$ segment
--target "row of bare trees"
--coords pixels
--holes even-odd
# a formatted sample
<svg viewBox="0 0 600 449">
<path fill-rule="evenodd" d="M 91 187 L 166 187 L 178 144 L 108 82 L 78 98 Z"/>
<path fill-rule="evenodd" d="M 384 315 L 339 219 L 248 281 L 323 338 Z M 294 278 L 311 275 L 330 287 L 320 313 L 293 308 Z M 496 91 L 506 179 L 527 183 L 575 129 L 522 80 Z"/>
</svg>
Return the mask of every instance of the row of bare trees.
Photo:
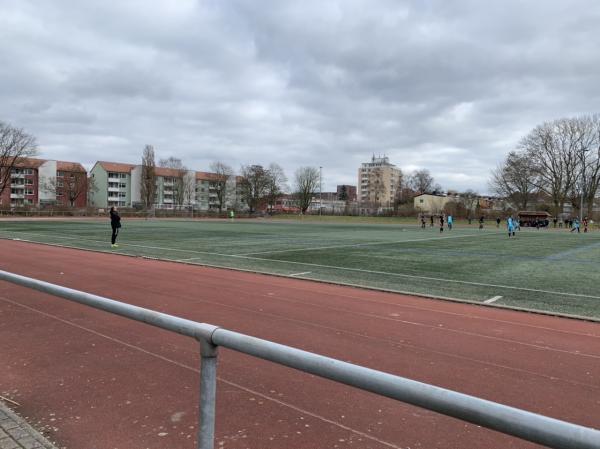
<svg viewBox="0 0 600 449">
<path fill-rule="evenodd" d="M 279 198 L 289 192 L 288 180 L 282 167 L 274 162 L 267 167 L 258 164 L 242 166 L 238 177 L 232 167 L 221 161 L 217 161 L 210 164 L 209 182 L 211 190 L 216 196 L 219 213 L 226 207 L 228 197 L 237 197 L 246 204 L 251 214 L 265 206 L 271 211 Z M 174 170 L 174 202 L 179 205 L 189 205 L 193 203 L 195 198 L 195 181 L 193 172 L 187 169 L 180 159 L 173 157 L 166 159 L 160 159 L 157 166 Z M 319 187 L 320 179 L 319 170 L 315 167 L 302 167 L 295 172 L 295 180 L 294 191 L 299 208 L 304 212 L 308 209 L 313 198 Z M 154 148 L 150 145 L 146 145 L 143 151 L 142 160 L 141 193 L 143 206 L 148 209 L 154 204 L 156 195 L 156 168 Z"/>
<path fill-rule="evenodd" d="M 534 202 L 545 201 L 549 202 L 555 215 L 561 213 L 567 201 L 591 217 L 594 200 L 600 185 L 600 117 L 596 115 L 561 119 L 539 125 L 522 138 L 515 150 L 509 153 L 503 163 L 492 172 L 490 186 L 495 193 L 508 199 L 519 209 L 527 210 Z"/>
</svg>

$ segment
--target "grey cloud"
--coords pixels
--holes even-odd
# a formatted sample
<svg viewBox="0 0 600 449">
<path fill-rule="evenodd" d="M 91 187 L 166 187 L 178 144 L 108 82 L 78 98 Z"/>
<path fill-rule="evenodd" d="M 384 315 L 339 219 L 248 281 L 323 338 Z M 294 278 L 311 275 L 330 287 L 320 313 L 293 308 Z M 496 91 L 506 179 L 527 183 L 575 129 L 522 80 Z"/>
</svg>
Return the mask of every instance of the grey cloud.
<svg viewBox="0 0 600 449">
<path fill-rule="evenodd" d="M 334 189 L 336 183 L 356 183 L 357 167 L 373 154 L 386 154 L 406 171 L 426 167 L 445 188 L 486 190 L 489 171 L 536 123 L 564 116 L 597 112 L 600 97 L 597 86 L 600 5 L 591 0 L 522 2 L 514 0 L 500 2 L 458 1 L 304 1 L 199 1 L 115 2 L 63 0 L 47 3 L 19 0 L 5 0 L 0 21 L 0 40 L 10 43 L 0 47 L 0 118 L 26 128 L 37 135 L 46 157 L 81 158 L 87 165 L 100 158 L 138 162 L 144 143 L 154 144 L 160 156 L 178 155 L 188 166 L 206 170 L 212 161 L 220 159 L 236 168 L 243 164 L 278 162 L 291 178 L 296 167 L 308 165 L 322 166 L 327 189 Z"/>
</svg>

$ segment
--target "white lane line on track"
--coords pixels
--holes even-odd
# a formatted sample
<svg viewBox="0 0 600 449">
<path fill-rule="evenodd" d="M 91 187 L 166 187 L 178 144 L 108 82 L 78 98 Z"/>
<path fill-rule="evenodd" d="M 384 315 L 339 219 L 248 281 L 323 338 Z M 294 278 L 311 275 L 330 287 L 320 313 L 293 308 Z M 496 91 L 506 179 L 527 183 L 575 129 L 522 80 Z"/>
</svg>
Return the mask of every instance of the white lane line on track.
<svg viewBox="0 0 600 449">
<path fill-rule="evenodd" d="M 486 304 L 491 304 L 504 297 L 502 296 L 495 296 L 491 298 L 484 301 L 482 302 Z"/>
<path fill-rule="evenodd" d="M 386 338 L 371 336 L 365 334 L 290 318 L 263 312 L 262 314 L 292 322 L 308 325 L 315 328 L 344 333 L 349 335 L 392 345 L 397 348 L 408 348 L 420 351 L 424 350 L 430 353 L 491 367 L 503 369 L 508 371 L 541 377 L 553 381 L 559 380 L 566 383 L 589 388 L 598 389 L 597 386 L 576 381 L 557 377 L 550 375 L 506 365 L 494 363 L 456 354 L 451 354 L 445 351 L 438 351 L 428 348 L 422 347 L 404 342 L 399 342 Z M 104 335 L 76 324 L 47 313 L 13 301 L 7 298 L 0 296 L 1 300 L 52 318 L 70 325 L 107 338 L 124 345 L 152 355 L 180 366 L 188 367 L 179 363 L 116 339 Z M 259 313 L 251 309 L 206 301 L 212 304 L 219 305 L 237 310 L 247 311 Z M 255 392 L 246 388 L 220 378 L 219 380 L 237 387 L 254 394 Z M 280 403 L 283 405 L 308 414 L 312 416 L 311 412 L 301 410 L 290 404 Z M 260 393 L 255 393 L 272 401 L 279 403 L 277 399 L 264 396 Z M 560 352 L 565 352 L 576 355 L 581 355 L 583 354 L 560 350 Z M 327 418 L 317 417 L 328 422 Z M 504 341 L 511 342 L 510 340 L 500 339 Z M 550 348 L 540 348 L 543 349 L 552 349 Z M 333 424 L 338 425 L 334 421 Z"/>
<path fill-rule="evenodd" d="M 307 272 L 302 272 L 290 274 L 289 276 L 293 277 L 298 276 L 304 275 L 312 273 L 311 271 L 305 271 Z"/>
<path fill-rule="evenodd" d="M 222 382 L 251 394 L 261 397 L 269 401 L 330 424 L 363 437 L 394 449 L 405 449 L 390 442 L 378 438 L 371 435 L 352 428 L 338 422 L 288 403 L 264 394 L 218 376 L 217 379 Z M 140 347 L 101 333 L 53 315 L 8 299 L 0 297 L 4 301 L 56 320 L 79 329 L 109 340 L 113 342 L 127 347 L 188 370 L 199 373 L 199 369 L 168 358 Z"/>
<path fill-rule="evenodd" d="M 335 266 L 305 262 L 290 261 L 278 259 L 271 259 L 240 255 L 218 253 L 184 249 L 159 247 L 126 243 L 120 245 L 123 247 L 131 246 L 147 249 L 209 255 L 241 259 L 283 263 L 310 267 L 327 268 L 337 270 L 389 276 L 445 282 L 464 285 L 469 285 L 531 292 L 582 298 L 596 299 L 600 299 L 600 296 L 555 291 L 497 284 L 441 278 L 427 276 L 388 272 L 347 267 Z M 96 242 L 99 241 L 77 238 L 58 236 L 52 236 L 23 232 L 22 234 L 68 239 Z M 185 261 L 185 259 L 159 259 L 167 261 Z M 29 240 L 21 239 L 20 241 L 32 243 L 39 243 L 33 240 Z M 189 260 L 202 259 L 201 257 L 187 259 Z M 105 253 L 110 254 L 111 252 L 107 249 Z M 86 249 L 76 247 L 75 249 Z M 103 241 L 100 243 L 107 243 Z"/>
</svg>

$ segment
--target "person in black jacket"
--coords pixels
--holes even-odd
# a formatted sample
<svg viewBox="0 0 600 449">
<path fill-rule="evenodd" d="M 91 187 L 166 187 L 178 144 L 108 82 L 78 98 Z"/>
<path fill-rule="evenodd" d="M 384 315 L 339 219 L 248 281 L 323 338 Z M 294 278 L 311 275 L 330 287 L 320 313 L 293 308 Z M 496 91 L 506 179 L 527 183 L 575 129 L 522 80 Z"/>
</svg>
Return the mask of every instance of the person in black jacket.
<svg viewBox="0 0 600 449">
<path fill-rule="evenodd" d="M 112 230 L 111 243 L 111 247 L 114 248 L 118 247 L 118 244 L 116 244 L 116 239 L 118 235 L 119 229 L 121 226 L 121 219 L 115 207 L 111 207 L 110 212 L 111 226 Z"/>
</svg>

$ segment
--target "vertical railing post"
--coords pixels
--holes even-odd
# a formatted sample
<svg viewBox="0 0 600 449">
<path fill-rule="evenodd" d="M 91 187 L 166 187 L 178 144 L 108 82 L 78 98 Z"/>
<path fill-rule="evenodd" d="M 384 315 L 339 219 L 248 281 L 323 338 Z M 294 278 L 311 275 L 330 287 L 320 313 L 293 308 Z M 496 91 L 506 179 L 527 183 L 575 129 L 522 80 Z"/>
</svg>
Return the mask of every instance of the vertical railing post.
<svg viewBox="0 0 600 449">
<path fill-rule="evenodd" d="M 218 347 L 205 339 L 200 339 L 201 362 L 200 371 L 200 393 L 199 416 L 198 449 L 214 449 L 215 417 L 216 390 L 217 372 L 217 363 Z"/>
</svg>

